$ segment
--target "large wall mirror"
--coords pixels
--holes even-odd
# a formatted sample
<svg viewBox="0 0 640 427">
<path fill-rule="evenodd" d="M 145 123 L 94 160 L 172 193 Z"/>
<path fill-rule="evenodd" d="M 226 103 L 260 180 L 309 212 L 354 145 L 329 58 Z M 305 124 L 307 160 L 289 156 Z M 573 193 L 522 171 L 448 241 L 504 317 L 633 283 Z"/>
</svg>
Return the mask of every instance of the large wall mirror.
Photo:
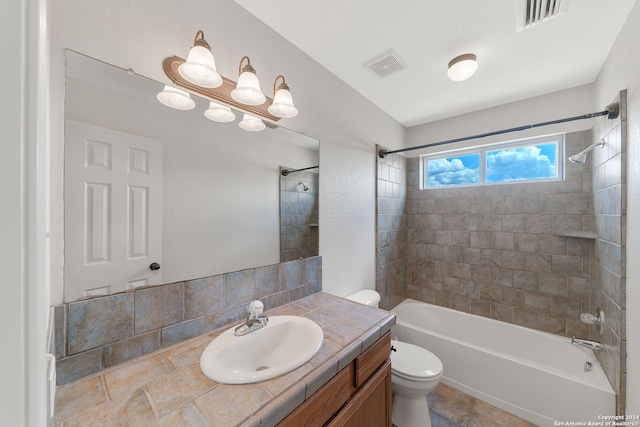
<svg viewBox="0 0 640 427">
<path fill-rule="evenodd" d="M 299 169 L 319 165 L 319 141 L 272 123 L 262 132 L 248 132 L 237 127 L 243 113 L 236 111 L 236 120 L 229 123 L 212 122 L 203 115 L 210 101 L 193 96 L 196 107 L 186 112 L 163 106 L 155 97 L 165 86 L 158 82 L 72 51 L 66 51 L 65 121 L 65 303 L 87 297 L 114 293 L 138 287 L 200 278 L 281 262 L 281 212 L 291 212 L 281 205 L 283 190 L 299 193 L 298 201 L 314 205 L 316 220 L 307 215 L 304 226 L 315 233 L 315 251 L 304 250 L 304 257 L 317 255 L 317 215 L 318 167 L 311 172 L 295 173 L 283 184 L 282 168 Z"/>
</svg>

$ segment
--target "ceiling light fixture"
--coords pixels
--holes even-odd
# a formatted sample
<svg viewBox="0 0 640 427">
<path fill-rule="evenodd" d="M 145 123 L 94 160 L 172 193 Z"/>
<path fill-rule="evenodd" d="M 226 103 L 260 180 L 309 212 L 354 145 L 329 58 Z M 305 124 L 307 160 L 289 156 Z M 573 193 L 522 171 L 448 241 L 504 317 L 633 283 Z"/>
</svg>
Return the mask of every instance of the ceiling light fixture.
<svg viewBox="0 0 640 427">
<path fill-rule="evenodd" d="M 462 81 L 467 79 L 471 77 L 476 71 L 478 67 L 476 55 L 472 54 L 463 54 L 451 60 L 448 65 L 448 70 L 447 74 L 450 79 L 454 81 Z"/>
<path fill-rule="evenodd" d="M 243 120 L 239 122 L 239 127 L 247 131 L 255 132 L 265 130 L 266 126 L 263 121 L 256 117 L 249 114 L 244 114 Z"/>
<path fill-rule="evenodd" d="M 165 85 L 163 91 L 157 94 L 157 99 L 163 104 L 169 107 L 180 110 L 190 110 L 195 107 L 195 103 L 187 92 L 181 90 L 167 85 Z"/>
<path fill-rule="evenodd" d="M 211 101 L 208 109 L 204 113 L 205 117 L 213 121 L 218 122 L 226 123 L 235 120 L 236 116 L 229 107 L 221 105 L 215 102 Z"/>
<path fill-rule="evenodd" d="M 261 92 L 260 84 L 256 74 L 255 69 L 251 66 L 250 59 L 245 55 L 241 60 L 238 68 L 239 78 L 235 89 L 231 93 L 231 97 L 235 100 L 243 104 L 250 105 L 260 105 L 266 102 L 266 96 Z M 246 58 L 247 64 L 243 67 L 242 65 Z"/>
<path fill-rule="evenodd" d="M 178 70 L 181 76 L 189 82 L 198 86 L 209 88 L 215 88 L 222 85 L 222 79 L 216 68 L 216 64 L 209 45 L 204 38 L 203 31 L 199 30 L 196 34 L 193 45 L 189 52 L 186 62 L 179 66 Z"/>
<path fill-rule="evenodd" d="M 274 81 L 273 90 L 274 96 L 272 104 L 268 107 L 268 111 L 274 115 L 283 118 L 290 118 L 295 117 L 298 113 L 298 109 L 294 106 L 289 86 L 286 84 L 284 76 L 278 75 Z M 277 92 L 276 89 L 276 84 L 281 77 L 282 83 L 277 86 Z"/>
</svg>

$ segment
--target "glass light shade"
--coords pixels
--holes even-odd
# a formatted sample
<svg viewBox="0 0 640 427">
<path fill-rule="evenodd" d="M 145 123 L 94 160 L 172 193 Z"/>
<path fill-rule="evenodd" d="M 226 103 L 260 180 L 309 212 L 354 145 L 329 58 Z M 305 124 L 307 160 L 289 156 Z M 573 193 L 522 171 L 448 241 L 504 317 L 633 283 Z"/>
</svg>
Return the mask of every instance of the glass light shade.
<svg viewBox="0 0 640 427">
<path fill-rule="evenodd" d="M 469 78 L 476 72 L 478 65 L 476 60 L 476 56 L 472 54 L 466 54 L 457 57 L 450 61 L 447 74 L 450 79 L 454 81 L 461 81 L 465 80 Z"/>
<path fill-rule="evenodd" d="M 261 90 L 259 81 L 255 73 L 249 71 L 245 71 L 240 74 L 236 87 L 231 93 L 232 98 L 238 102 L 248 105 L 261 105 L 267 100 Z"/>
<path fill-rule="evenodd" d="M 190 110 L 195 107 L 195 103 L 190 97 L 189 93 L 173 87 L 165 85 L 163 91 L 157 94 L 157 99 L 163 104 L 169 107 L 180 110 Z"/>
<path fill-rule="evenodd" d="M 298 114 L 298 110 L 293 104 L 292 96 L 289 90 L 285 89 L 278 89 L 274 97 L 272 104 L 268 108 L 269 113 L 275 116 L 283 118 L 290 118 L 294 117 Z"/>
<path fill-rule="evenodd" d="M 214 88 L 222 85 L 222 78 L 217 71 L 214 58 L 210 50 L 203 46 L 196 45 L 192 47 L 188 55 L 186 62 L 182 64 L 178 67 L 178 71 L 181 76 L 191 83 L 204 88 Z"/>
<path fill-rule="evenodd" d="M 220 122 L 229 122 L 234 121 L 236 117 L 229 107 L 224 106 L 214 102 L 210 102 L 210 107 L 203 113 L 207 118 L 213 121 Z"/>
<path fill-rule="evenodd" d="M 267 126 L 261 120 L 249 114 L 244 114 L 243 119 L 238 126 L 244 130 L 255 132 L 264 130 Z"/>
</svg>

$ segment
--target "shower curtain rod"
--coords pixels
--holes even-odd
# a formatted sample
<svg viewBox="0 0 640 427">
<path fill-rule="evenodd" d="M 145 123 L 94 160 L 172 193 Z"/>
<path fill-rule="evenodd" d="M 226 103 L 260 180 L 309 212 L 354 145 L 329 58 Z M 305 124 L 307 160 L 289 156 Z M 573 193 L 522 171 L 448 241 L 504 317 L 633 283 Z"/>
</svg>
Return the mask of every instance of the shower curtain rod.
<svg viewBox="0 0 640 427">
<path fill-rule="evenodd" d="M 286 170 L 286 169 L 281 172 L 282 176 L 288 176 L 290 173 L 302 171 L 312 169 L 319 168 L 319 165 L 315 166 L 313 166 L 305 168 L 293 170 Z"/>
<path fill-rule="evenodd" d="M 614 119 L 618 117 L 619 111 L 619 103 L 614 103 L 609 105 L 608 105 L 604 111 L 561 119 L 522 126 L 506 129 L 465 137 L 448 140 L 417 146 L 389 151 L 385 149 L 380 149 L 378 153 L 380 158 L 385 158 L 387 154 L 392 154 L 443 145 L 458 142 L 481 138 L 525 130 L 545 126 L 579 120 L 589 119 L 606 115 L 608 119 Z"/>
</svg>

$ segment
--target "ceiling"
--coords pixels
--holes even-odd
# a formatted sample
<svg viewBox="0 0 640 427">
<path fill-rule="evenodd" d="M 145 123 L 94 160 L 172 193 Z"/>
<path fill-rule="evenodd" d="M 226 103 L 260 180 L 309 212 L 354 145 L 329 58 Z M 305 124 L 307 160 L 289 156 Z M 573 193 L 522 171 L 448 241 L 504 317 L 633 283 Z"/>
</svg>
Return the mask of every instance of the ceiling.
<svg viewBox="0 0 640 427">
<path fill-rule="evenodd" d="M 569 0 L 564 13 L 522 31 L 516 31 L 517 4 L 520 0 L 407 0 L 400 2 L 384 0 L 234 0 L 239 4 L 402 124 L 408 127 L 594 82 L 594 81 L 636 0 Z M 477 55 L 479 67 L 475 75 L 464 82 L 451 82 L 446 75 L 448 61 L 466 52 Z M 406 64 L 405 69 L 381 78 L 363 65 L 392 48 Z"/>
</svg>

